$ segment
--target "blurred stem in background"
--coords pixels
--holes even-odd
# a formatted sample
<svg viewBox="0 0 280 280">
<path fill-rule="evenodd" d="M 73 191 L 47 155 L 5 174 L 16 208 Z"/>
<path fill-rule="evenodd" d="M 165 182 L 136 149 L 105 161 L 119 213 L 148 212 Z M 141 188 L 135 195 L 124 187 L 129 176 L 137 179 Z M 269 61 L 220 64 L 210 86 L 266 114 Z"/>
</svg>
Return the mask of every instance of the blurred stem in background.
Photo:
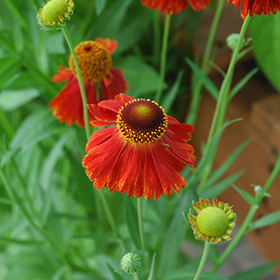
<svg viewBox="0 0 280 280">
<path fill-rule="evenodd" d="M 271 174 L 267 180 L 264 186 L 260 195 L 259 196 L 256 192 L 255 197 L 255 204 L 252 204 L 252 205 L 246 217 L 235 236 L 223 252 L 215 263 L 212 272 L 215 273 L 224 262 L 234 249 L 244 235 L 249 231 L 251 223 L 263 199 L 270 187 L 280 170 L 280 154 L 279 152 L 277 161 Z"/>
<path fill-rule="evenodd" d="M 80 69 L 77 58 L 75 53 L 73 44 L 71 38 L 71 37 L 66 26 L 65 26 L 61 28 L 68 45 L 72 55 L 74 62 L 77 74 L 77 77 L 80 89 L 82 99 L 85 127 L 86 138 L 89 139 L 90 135 L 89 121 L 88 114 L 86 94 L 85 92 L 81 74 Z"/>
<path fill-rule="evenodd" d="M 170 20 L 171 16 L 167 15 L 166 14 L 165 21 L 163 37 L 161 53 L 160 62 L 160 74 L 158 86 L 156 94 L 155 99 L 156 102 L 160 103 L 161 96 L 163 88 L 165 73 L 166 58 L 168 42 L 168 38 L 170 25 Z"/>
<path fill-rule="evenodd" d="M 204 154 L 202 160 L 209 161 L 209 156 L 211 152 L 212 152 L 210 148 L 214 135 L 221 127 L 223 123 L 225 116 L 226 109 L 229 101 L 229 97 L 228 97 L 234 71 L 235 65 L 238 59 L 238 56 L 244 36 L 250 21 L 250 16 L 247 16 L 243 22 L 237 43 L 232 55 L 228 70 L 221 86 L 217 103 L 215 110 L 214 115 L 211 126 L 207 141 L 207 143 Z M 203 172 L 198 189 L 198 192 L 202 192 L 205 188 L 205 184 L 211 172 L 211 166 L 207 166 L 206 172 Z M 212 155 L 211 163 L 213 163 L 214 158 L 216 153 L 216 151 Z"/>
<path fill-rule="evenodd" d="M 216 32 L 221 14 L 223 9 L 224 1 L 223 0 L 219 0 L 217 6 L 215 10 L 215 14 L 212 23 L 208 38 L 201 66 L 201 71 L 206 75 L 208 71 L 208 61 L 210 57 Z M 195 78 L 192 87 L 192 94 L 190 106 L 188 114 L 186 119 L 185 122 L 194 126 L 197 115 L 199 107 L 201 96 L 202 83 L 199 79 Z"/>
</svg>

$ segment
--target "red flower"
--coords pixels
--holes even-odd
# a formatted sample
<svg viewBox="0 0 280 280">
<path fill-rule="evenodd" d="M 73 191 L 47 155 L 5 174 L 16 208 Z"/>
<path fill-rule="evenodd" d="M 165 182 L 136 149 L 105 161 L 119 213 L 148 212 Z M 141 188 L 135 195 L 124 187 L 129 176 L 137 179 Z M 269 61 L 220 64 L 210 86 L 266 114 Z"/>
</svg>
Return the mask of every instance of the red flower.
<svg viewBox="0 0 280 280">
<path fill-rule="evenodd" d="M 95 181 L 93 185 L 95 189 L 101 189 L 106 185 L 111 193 L 115 190 L 121 193 L 127 193 L 129 198 L 132 194 L 137 198 L 143 195 L 147 199 L 151 199 L 154 195 L 156 201 L 164 193 L 168 198 L 173 190 L 178 193 L 185 187 L 185 181 L 179 173 L 183 170 L 185 164 L 194 169 L 193 164 L 195 163 L 194 148 L 186 142 L 192 138 L 190 134 L 194 129 L 191 125 L 179 123 L 175 118 L 166 115 L 163 109 L 154 102 L 148 100 L 134 99 L 123 94 L 119 94 L 112 100 L 104 100 L 97 105 L 93 104 L 88 105 L 89 110 L 93 115 L 95 119 L 91 122 L 95 126 L 110 126 L 107 128 L 103 128 L 93 133 L 86 146 L 86 154 L 81 165 L 86 168 L 86 173 L 90 180 Z"/>
<path fill-rule="evenodd" d="M 173 13 L 178 13 L 182 11 L 183 10 L 187 9 L 188 4 L 187 0 L 141 0 L 141 4 L 144 5 L 149 9 L 153 9 L 158 10 L 161 12 L 166 12 L 166 14 L 170 15 Z M 191 6 L 193 10 L 197 12 L 201 9 L 205 9 L 206 5 L 212 2 L 210 1 L 212 0 L 189 0 Z"/>
<path fill-rule="evenodd" d="M 75 47 L 75 51 L 78 61 L 87 98 L 87 103 L 96 104 L 100 101 L 97 93 L 96 82 L 100 83 L 99 84 L 102 99 L 111 99 L 121 92 L 125 92 L 127 89 L 127 84 L 122 75 L 122 71 L 112 66 L 111 54 L 117 46 L 117 42 L 114 40 L 98 38 L 94 41 L 86 41 L 81 43 Z M 62 66 L 52 78 L 52 82 L 57 82 L 68 81 L 59 93 L 49 104 L 49 108 L 53 111 L 53 115 L 61 122 L 65 122 L 67 126 L 77 122 L 77 126 L 85 127 L 84 121 L 83 106 L 75 67 L 72 55 L 69 56 L 69 68 Z M 89 115 L 90 122 L 94 117 L 89 114 Z"/>
<path fill-rule="evenodd" d="M 267 1 L 261 0 L 244 0 L 242 1 L 241 10 L 241 15 L 242 19 L 246 19 L 245 18 L 249 13 L 249 16 L 253 16 L 253 14 L 261 15 L 262 13 L 266 15 L 267 13 L 269 16 L 271 11 L 274 15 L 275 14 L 279 11 L 280 11 L 280 3 L 279 1 L 271 0 L 265 0 Z M 229 3 L 233 3 L 235 8 L 238 8 L 240 4 L 241 0 L 228 0 Z"/>
</svg>

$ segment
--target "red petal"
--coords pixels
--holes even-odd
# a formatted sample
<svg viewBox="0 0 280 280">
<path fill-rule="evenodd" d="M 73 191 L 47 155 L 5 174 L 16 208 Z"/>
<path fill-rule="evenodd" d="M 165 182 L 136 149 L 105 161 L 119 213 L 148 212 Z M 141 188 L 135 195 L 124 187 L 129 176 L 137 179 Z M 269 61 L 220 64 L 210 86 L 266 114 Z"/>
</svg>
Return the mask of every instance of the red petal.
<svg viewBox="0 0 280 280">
<path fill-rule="evenodd" d="M 56 74 L 57 75 L 54 75 L 51 79 L 52 82 L 61 82 L 69 80 L 73 75 L 70 69 L 69 69 L 64 66 L 60 65 L 59 68 L 61 69 L 57 71 Z"/>
<path fill-rule="evenodd" d="M 146 5 L 147 8 L 151 9 L 155 9 L 160 11 L 161 12 L 165 12 L 169 15 L 173 13 L 178 13 L 181 11 L 186 9 L 187 7 L 187 0 L 142 0 L 141 3 L 142 5 Z"/>
<path fill-rule="evenodd" d="M 116 40 L 112 40 L 108 38 L 102 39 L 104 38 L 99 37 L 95 39 L 95 42 L 97 42 L 103 45 L 110 53 L 111 55 L 117 47 L 117 43 L 118 44 Z"/>
<path fill-rule="evenodd" d="M 100 85 L 102 97 L 102 100 L 111 99 L 113 99 L 117 94 L 126 92 L 128 88 L 127 87 L 127 83 L 125 79 L 123 78 L 122 71 L 116 68 L 112 67 L 111 67 L 109 75 L 108 75 L 101 80 Z"/>
<path fill-rule="evenodd" d="M 168 126 L 165 132 L 166 135 L 173 140 L 175 140 L 181 142 L 185 142 L 185 140 L 189 141 L 192 137 L 189 133 L 193 132 L 194 131 L 194 127 L 188 124 L 184 124 L 178 123 L 180 124 L 168 124 Z"/>
</svg>

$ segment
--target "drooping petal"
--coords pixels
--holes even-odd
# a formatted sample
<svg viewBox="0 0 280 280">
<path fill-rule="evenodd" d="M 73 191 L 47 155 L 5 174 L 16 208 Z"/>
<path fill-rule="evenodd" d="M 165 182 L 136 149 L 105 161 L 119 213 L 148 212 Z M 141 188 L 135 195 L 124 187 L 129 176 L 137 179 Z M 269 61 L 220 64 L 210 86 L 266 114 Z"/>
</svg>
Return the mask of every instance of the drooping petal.
<svg viewBox="0 0 280 280">
<path fill-rule="evenodd" d="M 72 75 L 66 84 L 55 98 L 53 98 L 49 104 L 49 109 L 53 110 L 53 114 L 60 122 L 64 122 L 69 126 L 75 123 L 79 126 L 84 127 L 84 122 L 83 105 L 78 82 L 76 77 L 72 74 Z M 90 82 L 84 82 L 84 86 L 87 100 L 87 102 L 92 103 L 98 103 L 96 92 L 95 84 Z M 89 114 L 89 121 L 93 120 L 93 115 Z"/>
<path fill-rule="evenodd" d="M 173 13 L 178 13 L 187 8 L 187 0 L 142 0 L 141 3 L 141 4 L 146 6 L 149 9 L 153 9 L 158 10 L 161 12 L 166 12 L 166 14 L 170 15 Z"/>
<path fill-rule="evenodd" d="M 116 68 L 112 67 L 111 66 L 110 73 L 106 76 L 100 81 L 100 85 L 102 97 L 102 100 L 107 99 L 112 99 L 118 94 L 126 92 L 128 88 L 126 80 L 123 77 L 122 71 Z"/>
<path fill-rule="evenodd" d="M 188 124 L 184 124 L 178 123 L 180 124 L 169 124 L 165 132 L 165 133 L 170 139 L 175 140 L 181 142 L 185 142 L 185 140 L 189 141 L 192 137 L 193 136 L 189 134 L 194 131 L 194 127 Z"/>
<path fill-rule="evenodd" d="M 59 67 L 61 69 L 56 72 L 56 73 L 51 79 L 52 82 L 59 82 L 68 81 L 73 75 L 71 71 L 69 70 L 71 69 L 69 69 L 64 66 L 60 65 Z"/>
<path fill-rule="evenodd" d="M 110 53 L 111 55 L 117 47 L 117 43 L 118 44 L 116 40 L 112 40 L 108 38 L 102 39 L 104 38 L 99 37 L 95 39 L 95 41 L 103 45 Z"/>
<path fill-rule="evenodd" d="M 87 106 L 90 112 L 94 117 L 94 118 L 91 123 L 92 125 L 97 126 L 106 126 L 112 124 L 116 122 L 116 117 L 117 113 L 112 110 L 108 110 L 94 104 L 87 104 Z M 114 106 L 116 104 L 112 102 L 112 106 Z"/>
</svg>

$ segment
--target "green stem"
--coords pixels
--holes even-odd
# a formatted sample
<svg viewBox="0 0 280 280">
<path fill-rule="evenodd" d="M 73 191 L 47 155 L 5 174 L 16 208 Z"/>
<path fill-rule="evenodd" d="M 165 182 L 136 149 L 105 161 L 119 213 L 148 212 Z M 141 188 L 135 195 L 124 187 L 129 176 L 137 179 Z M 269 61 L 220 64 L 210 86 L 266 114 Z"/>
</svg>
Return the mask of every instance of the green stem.
<svg viewBox="0 0 280 280">
<path fill-rule="evenodd" d="M 167 52 L 168 38 L 169 33 L 170 21 L 171 16 L 167 15 L 166 14 L 164 29 L 162 47 L 161 52 L 160 69 L 160 73 L 159 82 L 156 94 L 155 99 L 157 102 L 160 102 L 164 81 L 165 74 L 166 56 Z"/>
<path fill-rule="evenodd" d="M 133 276 L 135 280 L 139 280 L 138 275 L 137 273 L 133 273 Z"/>
<path fill-rule="evenodd" d="M 85 126 L 86 138 L 89 139 L 90 135 L 89 121 L 88 114 L 88 110 L 86 105 L 87 103 L 86 94 L 85 92 L 81 74 L 80 69 L 77 58 L 75 53 L 74 48 L 70 35 L 66 26 L 65 26 L 61 28 L 68 45 L 73 58 L 74 64 L 76 69 L 77 77 L 80 89 L 83 105 L 83 109 Z"/>
<path fill-rule="evenodd" d="M 219 130 L 224 120 L 226 110 L 229 98 L 228 99 L 228 95 L 230 87 L 235 66 L 237 59 L 241 46 L 241 44 L 248 26 L 250 19 L 249 15 L 245 19 L 241 28 L 240 35 L 238 39 L 237 44 L 232 55 L 229 67 L 224 80 L 221 87 L 219 95 L 211 126 L 210 131 L 208 137 L 205 153 L 202 160 L 204 161 L 202 165 L 209 160 L 208 155 L 212 152 L 210 148 L 214 134 Z M 206 183 L 210 172 L 207 173 L 205 172 L 201 181 Z M 204 188 L 206 184 L 200 184 L 199 189 L 198 187 L 198 192 L 201 192 Z M 216 152 L 214 152 L 212 157 L 214 157 Z"/>
<path fill-rule="evenodd" d="M 141 197 L 137 199 L 138 216 L 138 220 L 139 232 L 142 250 L 145 251 L 145 243 L 144 234 L 143 217 L 142 201 Z"/>
<path fill-rule="evenodd" d="M 61 261 L 67 268 L 69 275 L 69 279 L 73 279 L 70 267 L 65 257 L 58 248 L 58 246 L 54 243 L 52 239 L 44 229 L 39 226 L 38 222 L 34 222 L 32 218 L 28 213 L 21 203 L 18 198 L 15 194 L 2 169 L 0 167 L 0 177 L 7 192 L 10 197 L 10 198 L 15 204 L 18 208 L 20 212 L 34 229 L 40 233 L 42 237 L 46 240 L 51 247 L 53 251 Z"/>
<path fill-rule="evenodd" d="M 257 205 L 252 205 L 245 219 L 234 238 L 230 242 L 229 244 L 223 252 L 215 263 L 215 265 L 212 270 L 211 272 L 215 273 L 218 269 L 223 263 L 231 253 L 236 246 L 242 238 L 247 232 L 250 224 L 259 206 Z"/>
<path fill-rule="evenodd" d="M 214 40 L 217 28 L 221 14 L 223 8 L 224 0 L 220 0 L 218 3 L 213 20 L 209 34 L 204 54 L 201 66 L 201 71 L 205 74 L 207 74 L 207 67 L 213 45 Z M 196 117 L 200 100 L 200 95 L 202 87 L 202 84 L 200 80 L 196 79 L 195 78 L 195 82 L 192 95 L 192 98 L 188 115 L 185 122 L 193 125 L 195 122 Z"/>
<path fill-rule="evenodd" d="M 101 191 L 97 192 L 99 195 L 104 208 L 105 213 L 109 222 L 109 223 L 116 235 L 119 239 L 123 248 L 125 248 L 127 251 L 128 249 L 126 245 L 123 241 L 120 234 L 111 211 L 109 207 L 108 203 L 103 192 L 103 190 L 99 190 Z"/>
<path fill-rule="evenodd" d="M 201 258 L 200 263 L 195 276 L 193 280 L 198 280 L 201 273 L 205 264 L 208 254 L 210 247 L 211 246 L 209 242 L 205 241 L 204 248 L 204 250 Z"/>
<path fill-rule="evenodd" d="M 153 35 L 154 33 L 153 39 L 154 37 L 153 46 L 153 64 L 156 68 L 159 59 L 160 47 L 160 24 L 159 13 L 156 9 L 153 14 Z"/>
<path fill-rule="evenodd" d="M 12 138 L 14 134 L 14 130 L 9 121 L 4 111 L 0 108 L 0 126 L 1 126 L 3 130 L 2 130 L 5 134 L 7 138 L 7 139 L 9 142 Z"/>
</svg>

